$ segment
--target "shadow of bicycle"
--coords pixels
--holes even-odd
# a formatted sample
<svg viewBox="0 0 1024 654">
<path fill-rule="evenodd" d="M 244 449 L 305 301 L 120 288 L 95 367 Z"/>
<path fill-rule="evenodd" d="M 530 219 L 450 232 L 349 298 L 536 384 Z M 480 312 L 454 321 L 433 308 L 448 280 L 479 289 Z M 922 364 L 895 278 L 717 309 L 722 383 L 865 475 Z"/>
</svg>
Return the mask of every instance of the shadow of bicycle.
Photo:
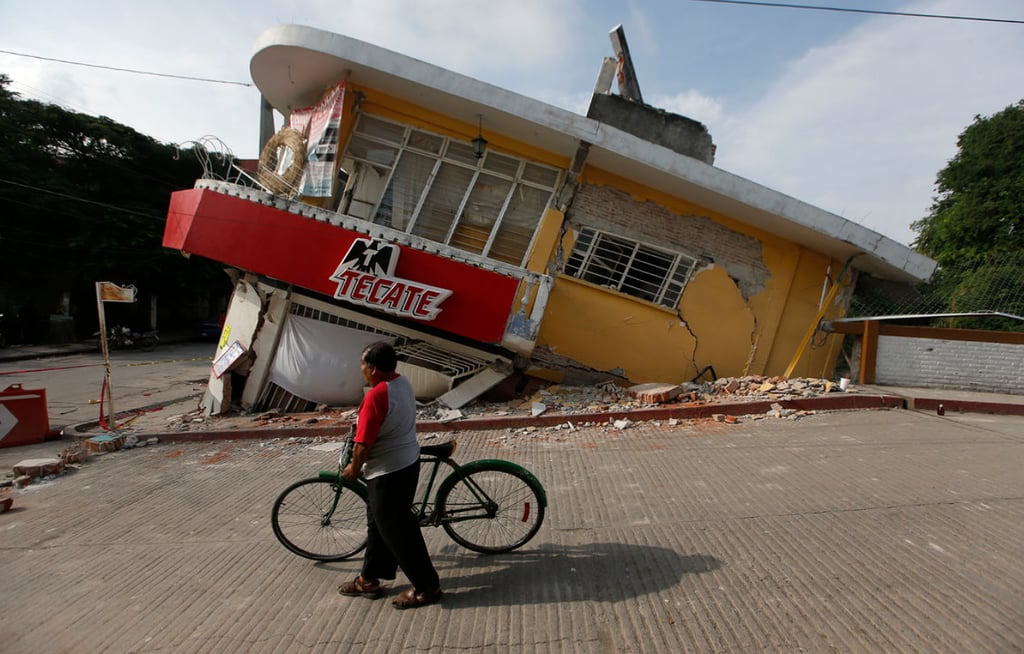
<svg viewBox="0 0 1024 654">
<path fill-rule="evenodd" d="M 454 545 L 447 545 L 432 556 L 446 590 L 445 606 L 450 608 L 591 601 L 615 603 L 674 587 L 687 575 L 706 573 L 721 568 L 724 563 L 712 556 L 703 554 L 681 554 L 671 549 L 655 546 L 609 542 L 570 546 L 548 544 L 506 554 L 484 556 L 466 551 Z"/>
</svg>

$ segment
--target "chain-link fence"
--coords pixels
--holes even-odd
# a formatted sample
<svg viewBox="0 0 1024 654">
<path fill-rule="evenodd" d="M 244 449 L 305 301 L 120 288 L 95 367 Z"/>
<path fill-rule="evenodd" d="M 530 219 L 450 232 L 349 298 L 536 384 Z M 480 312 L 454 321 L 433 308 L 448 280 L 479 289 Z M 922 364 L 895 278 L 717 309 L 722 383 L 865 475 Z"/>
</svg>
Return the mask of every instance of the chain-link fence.
<svg viewBox="0 0 1024 654">
<path fill-rule="evenodd" d="M 907 316 L 907 321 L 933 326 L 1006 331 L 1024 331 L 1024 251 L 990 257 L 986 262 L 979 265 L 942 266 L 929 282 L 913 286 L 863 276 L 859 281 L 850 305 L 849 317 Z"/>
</svg>

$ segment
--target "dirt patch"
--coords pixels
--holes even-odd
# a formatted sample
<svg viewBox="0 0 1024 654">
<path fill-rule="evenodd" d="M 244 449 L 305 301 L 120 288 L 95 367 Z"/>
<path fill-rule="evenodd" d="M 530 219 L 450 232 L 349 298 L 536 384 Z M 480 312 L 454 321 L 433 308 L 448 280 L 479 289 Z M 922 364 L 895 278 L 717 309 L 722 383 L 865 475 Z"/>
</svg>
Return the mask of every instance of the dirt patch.
<svg viewBox="0 0 1024 654">
<path fill-rule="evenodd" d="M 234 448 L 232 447 L 226 447 L 213 454 L 208 456 L 201 460 L 201 465 L 213 465 L 222 462 L 227 459 Z"/>
</svg>

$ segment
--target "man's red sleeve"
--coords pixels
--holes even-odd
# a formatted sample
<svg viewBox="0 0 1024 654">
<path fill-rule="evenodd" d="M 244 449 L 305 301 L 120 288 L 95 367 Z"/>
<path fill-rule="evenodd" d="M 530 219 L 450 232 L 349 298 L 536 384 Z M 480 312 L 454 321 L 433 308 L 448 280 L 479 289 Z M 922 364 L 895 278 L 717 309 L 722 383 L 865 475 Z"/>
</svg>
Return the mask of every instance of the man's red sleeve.
<svg viewBox="0 0 1024 654">
<path fill-rule="evenodd" d="M 367 448 L 371 447 L 375 442 L 388 411 L 389 402 L 388 395 L 388 386 L 386 382 L 380 382 L 369 391 L 361 403 L 358 414 L 356 435 L 354 441 L 362 444 Z"/>
</svg>

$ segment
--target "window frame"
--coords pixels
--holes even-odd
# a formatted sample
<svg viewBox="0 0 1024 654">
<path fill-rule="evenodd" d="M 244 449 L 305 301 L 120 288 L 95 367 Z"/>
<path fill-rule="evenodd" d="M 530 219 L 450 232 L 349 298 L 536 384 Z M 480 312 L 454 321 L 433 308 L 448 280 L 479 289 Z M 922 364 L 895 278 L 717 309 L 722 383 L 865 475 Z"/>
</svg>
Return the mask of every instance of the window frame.
<svg viewBox="0 0 1024 654">
<path fill-rule="evenodd" d="M 637 300 L 650 303 L 669 310 L 676 310 L 699 260 L 695 257 L 677 250 L 672 250 L 627 237 L 590 227 L 580 227 L 575 242 L 563 268 L 563 273 L 572 278 L 626 295 Z M 641 251 L 666 256 L 671 262 L 660 270 L 661 276 L 657 291 L 640 291 L 636 282 L 638 277 L 648 277 L 650 273 L 639 269 L 637 256 Z M 604 247 L 610 250 L 610 246 L 616 248 L 630 248 L 628 252 L 622 251 L 612 254 L 618 259 L 614 261 L 599 249 Z M 650 261 L 640 264 L 650 267 Z"/>
<path fill-rule="evenodd" d="M 466 155 L 472 148 L 470 143 L 375 115 L 360 114 L 341 159 L 388 170 L 382 188 L 365 220 L 414 235 L 431 191 L 445 166 L 455 166 L 472 173 L 457 205 L 449 208 L 454 212 L 447 225 L 443 242 L 419 234 L 420 237 L 460 250 L 520 267 L 525 265 L 535 241 L 544 214 L 554 199 L 565 172 L 559 168 L 489 148 L 483 156 L 471 162 Z M 519 259 L 513 262 L 510 257 L 496 258 L 491 255 L 516 192 L 523 187 L 539 191 L 547 198 L 532 225 L 532 230 Z M 479 252 L 451 244 L 466 216 L 467 206 L 481 179 L 495 178 L 509 184 L 495 216 L 486 216 L 493 221 L 487 227 L 487 238 Z M 412 212 L 400 228 L 394 225 L 395 192 L 392 186 L 400 165 L 407 154 L 433 159 L 433 165 L 421 187 Z M 366 156 L 356 156 L 348 146 L 358 138 L 361 144 L 376 143 L 395 151 L 394 160 L 389 164 L 373 161 L 368 147 Z M 435 153 L 409 143 L 419 133 L 441 141 Z M 391 202 L 391 215 L 384 219 L 379 215 L 386 200 Z M 384 131 L 367 124 L 367 131 L 361 131 L 365 119 L 384 124 Z M 539 179 L 542 170 L 550 173 L 550 186 Z M 400 143 L 381 136 L 397 137 L 399 132 L 401 127 Z M 514 162 L 515 170 L 510 172 Z"/>
</svg>

